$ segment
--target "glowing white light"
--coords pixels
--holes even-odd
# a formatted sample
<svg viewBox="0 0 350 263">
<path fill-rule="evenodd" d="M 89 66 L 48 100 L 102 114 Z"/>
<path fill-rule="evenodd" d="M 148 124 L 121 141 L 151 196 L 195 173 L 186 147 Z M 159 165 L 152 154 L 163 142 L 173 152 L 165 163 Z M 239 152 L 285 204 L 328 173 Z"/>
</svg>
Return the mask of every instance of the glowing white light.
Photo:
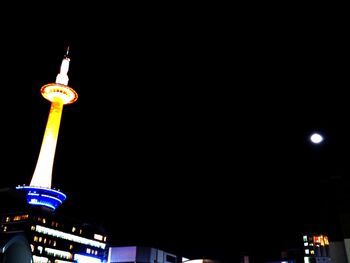
<svg viewBox="0 0 350 263">
<path fill-rule="evenodd" d="M 69 252 L 55 249 L 49 248 L 44 248 L 44 251 L 47 252 L 48 255 L 58 256 L 62 258 L 71 259 L 72 259 L 73 255 Z"/>
<path fill-rule="evenodd" d="M 106 245 L 105 243 L 100 242 L 82 237 L 75 235 L 67 233 L 57 230 L 38 225 L 36 225 L 35 228 L 36 232 L 41 233 L 52 236 L 60 238 L 79 243 L 96 247 L 100 248 L 105 249 Z"/>
<path fill-rule="evenodd" d="M 103 236 L 98 234 L 94 234 L 94 239 L 101 241 L 103 241 Z"/>
<path fill-rule="evenodd" d="M 33 262 L 44 263 L 48 262 L 49 259 L 46 257 L 41 257 L 34 255 L 33 256 Z"/>
<path fill-rule="evenodd" d="M 56 83 L 67 85 L 69 79 L 67 74 L 68 72 L 70 59 L 67 57 L 66 57 L 62 60 L 61 69 L 60 67 L 60 72 L 57 76 L 56 79 Z"/>
<path fill-rule="evenodd" d="M 79 254 L 75 254 L 74 256 L 74 260 L 77 260 L 78 263 L 101 263 L 102 261 L 100 259 L 84 255 Z"/>
<path fill-rule="evenodd" d="M 323 136 L 317 133 L 315 133 L 311 135 L 310 138 L 311 142 L 317 144 L 322 142 L 323 140 Z"/>
</svg>

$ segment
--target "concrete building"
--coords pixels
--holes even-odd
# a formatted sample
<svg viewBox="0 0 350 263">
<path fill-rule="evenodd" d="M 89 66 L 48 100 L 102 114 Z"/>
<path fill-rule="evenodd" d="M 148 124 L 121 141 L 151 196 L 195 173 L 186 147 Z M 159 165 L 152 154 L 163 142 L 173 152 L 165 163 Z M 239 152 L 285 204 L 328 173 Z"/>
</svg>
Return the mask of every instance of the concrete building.
<svg viewBox="0 0 350 263">
<path fill-rule="evenodd" d="M 110 246 L 108 254 L 108 263 L 128 263 L 132 262 L 137 263 L 176 263 L 181 262 L 181 258 L 171 253 L 169 253 L 159 249 L 149 247 L 135 246 L 120 246 L 116 247 Z"/>
<path fill-rule="evenodd" d="M 190 259 L 182 256 L 167 252 L 163 250 L 150 247 L 140 246 L 110 246 L 108 256 L 108 263 L 224 263 L 218 260 L 201 258 L 197 259 Z M 249 261 L 244 262 L 249 263 Z"/>
</svg>

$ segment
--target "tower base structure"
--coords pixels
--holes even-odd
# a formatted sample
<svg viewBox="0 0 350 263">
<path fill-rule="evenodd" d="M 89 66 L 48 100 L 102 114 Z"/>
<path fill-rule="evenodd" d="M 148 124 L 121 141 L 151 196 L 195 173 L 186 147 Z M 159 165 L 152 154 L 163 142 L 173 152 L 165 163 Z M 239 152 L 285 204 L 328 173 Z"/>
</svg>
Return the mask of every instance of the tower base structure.
<svg viewBox="0 0 350 263">
<path fill-rule="evenodd" d="M 29 205 L 40 206 L 42 206 L 50 209 L 53 211 L 59 206 L 61 205 L 66 198 L 66 195 L 58 190 L 43 187 L 25 186 L 17 186 L 16 189 L 18 190 L 25 191 L 26 193 L 26 200 Z"/>
</svg>

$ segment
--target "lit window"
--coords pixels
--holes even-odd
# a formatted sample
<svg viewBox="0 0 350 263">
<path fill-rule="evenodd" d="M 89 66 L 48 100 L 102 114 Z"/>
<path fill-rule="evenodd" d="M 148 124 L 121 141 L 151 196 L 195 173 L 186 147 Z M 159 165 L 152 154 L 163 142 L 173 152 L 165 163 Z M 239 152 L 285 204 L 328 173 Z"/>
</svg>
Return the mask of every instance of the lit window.
<svg viewBox="0 0 350 263">
<path fill-rule="evenodd" d="M 40 253 L 41 254 L 42 254 L 43 248 L 42 246 L 38 246 L 37 248 Z"/>
<path fill-rule="evenodd" d="M 319 237 L 320 236 L 314 236 L 314 243 L 319 243 L 320 242 Z"/>
<path fill-rule="evenodd" d="M 75 254 L 74 256 L 74 260 L 77 260 L 77 262 L 95 263 L 99 263 L 103 262 L 101 260 L 97 258 L 84 255 L 79 254 Z"/>
<path fill-rule="evenodd" d="M 98 234 L 94 234 L 94 239 L 101 241 L 103 240 L 103 236 Z"/>
<path fill-rule="evenodd" d="M 309 249 L 305 249 L 305 254 L 308 255 L 309 255 L 310 251 L 309 253 Z"/>
<path fill-rule="evenodd" d="M 305 234 L 303 237 L 303 241 L 306 242 L 307 240 L 307 236 Z"/>
<path fill-rule="evenodd" d="M 46 248 L 44 249 L 47 254 L 53 256 L 58 256 L 62 258 L 68 259 L 72 259 L 73 257 L 73 255 L 69 252 L 64 251 L 50 248 Z"/>
<path fill-rule="evenodd" d="M 75 232 L 76 228 L 74 227 L 72 227 L 72 232 Z"/>
<path fill-rule="evenodd" d="M 326 236 L 324 236 L 324 241 L 325 245 L 329 245 L 328 237 Z"/>
<path fill-rule="evenodd" d="M 320 242 L 321 246 L 325 246 L 324 238 L 321 234 L 320 238 Z"/>
<path fill-rule="evenodd" d="M 103 250 L 106 246 L 106 244 L 98 241 L 82 237 L 75 235 L 52 229 L 38 225 L 36 227 L 36 231 L 40 233 L 41 233 L 55 237 L 57 237 L 68 240 L 70 241 L 79 243 L 96 247 L 103 248 Z"/>
<path fill-rule="evenodd" d="M 41 257 L 33 255 L 33 262 L 38 263 L 45 263 L 49 262 L 49 259 L 46 257 Z"/>
<path fill-rule="evenodd" d="M 304 246 L 308 246 L 308 242 L 304 242 Z"/>
<path fill-rule="evenodd" d="M 25 215 L 18 215 L 13 218 L 13 221 L 19 221 L 28 219 L 29 215 L 27 214 L 23 214 Z"/>
</svg>

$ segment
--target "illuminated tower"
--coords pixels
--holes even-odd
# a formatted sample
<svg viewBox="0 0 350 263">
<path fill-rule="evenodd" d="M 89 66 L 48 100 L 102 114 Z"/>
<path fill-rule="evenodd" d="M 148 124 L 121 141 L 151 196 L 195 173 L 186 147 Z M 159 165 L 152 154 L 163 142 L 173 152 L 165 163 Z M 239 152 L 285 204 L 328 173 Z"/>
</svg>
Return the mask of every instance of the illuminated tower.
<svg viewBox="0 0 350 263">
<path fill-rule="evenodd" d="M 29 186 L 18 186 L 17 189 L 24 190 L 27 192 L 27 202 L 32 205 L 48 207 L 54 210 L 66 199 L 66 195 L 58 190 L 53 189 L 51 188 L 52 178 L 52 173 L 55 153 L 59 130 L 63 107 L 64 105 L 73 103 L 77 100 L 78 96 L 76 92 L 72 88 L 68 86 L 68 72 L 70 59 L 68 56 L 69 48 L 67 51 L 62 61 L 59 73 L 56 78 L 56 82 L 44 85 L 40 90 L 43 97 L 51 102 L 51 106 L 42 143 L 35 170 Z"/>
</svg>

